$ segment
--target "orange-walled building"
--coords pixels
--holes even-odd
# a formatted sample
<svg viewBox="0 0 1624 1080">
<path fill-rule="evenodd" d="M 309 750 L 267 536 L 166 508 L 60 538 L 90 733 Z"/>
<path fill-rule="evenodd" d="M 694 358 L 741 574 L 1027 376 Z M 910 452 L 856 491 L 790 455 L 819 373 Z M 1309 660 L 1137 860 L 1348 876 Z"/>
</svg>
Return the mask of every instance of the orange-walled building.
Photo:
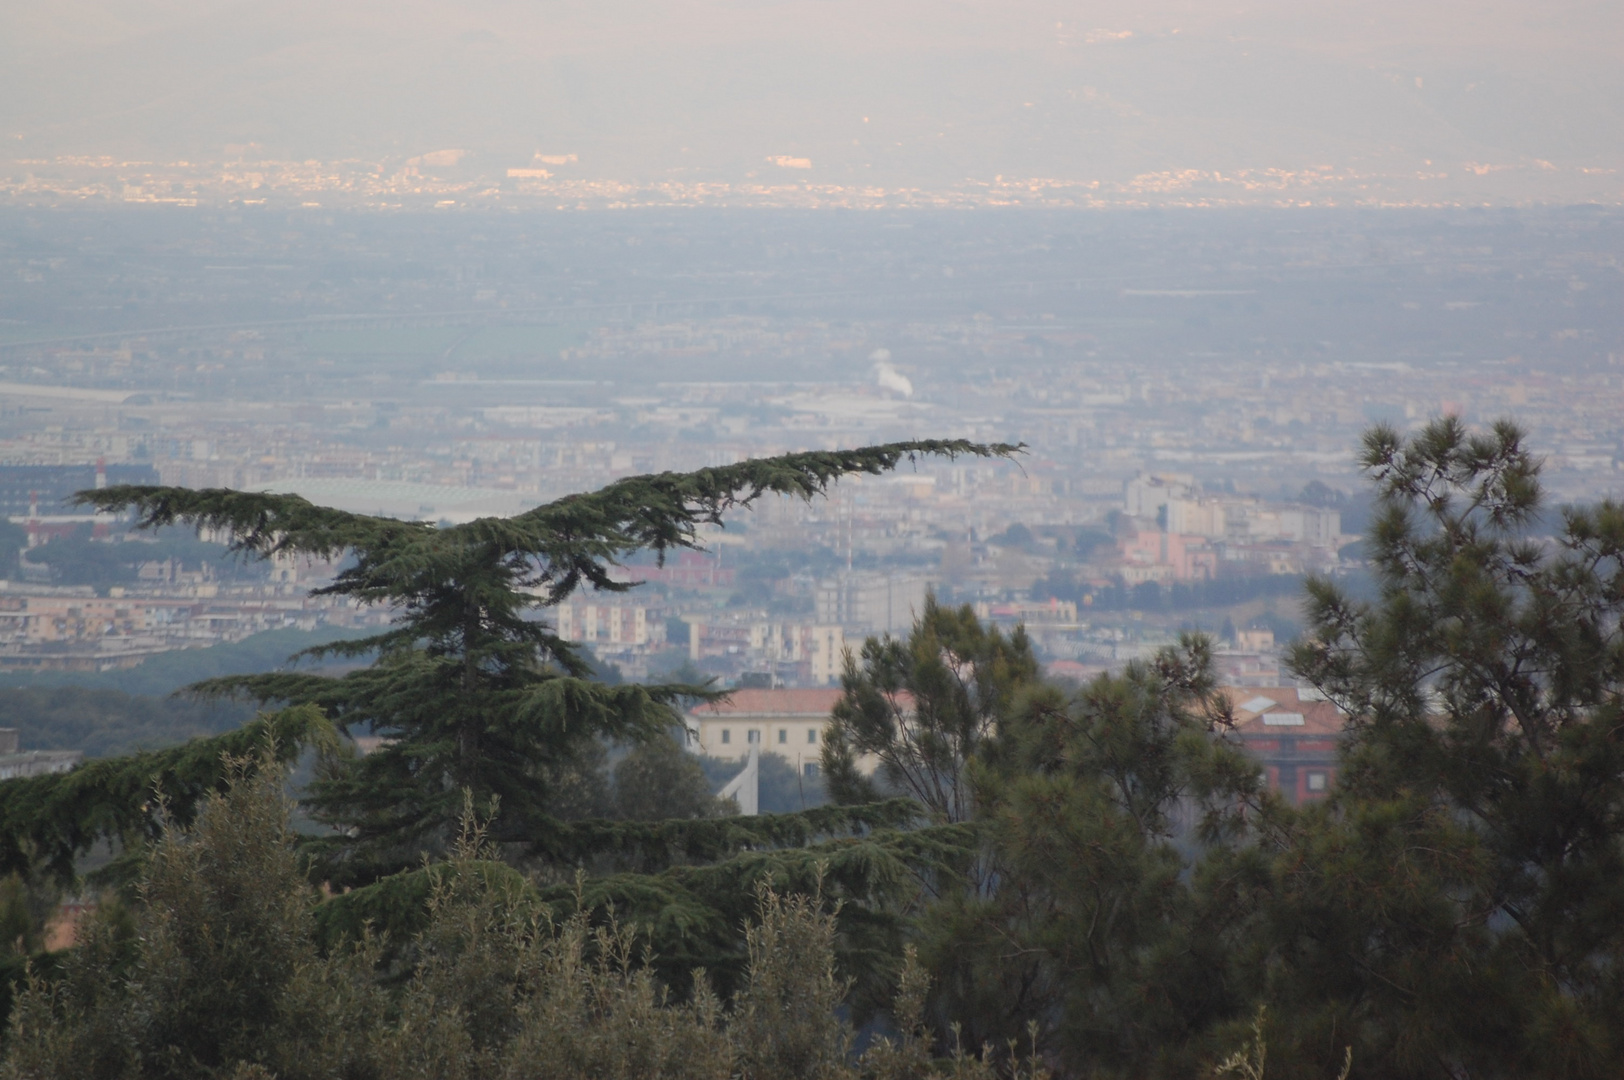
<svg viewBox="0 0 1624 1080">
<path fill-rule="evenodd" d="M 1177 533 L 1160 531 L 1138 531 L 1133 538 L 1121 540 L 1122 574 L 1125 583 L 1136 584 L 1149 580 L 1196 581 L 1216 579 L 1218 569 L 1218 551 L 1205 538 Z"/>
</svg>

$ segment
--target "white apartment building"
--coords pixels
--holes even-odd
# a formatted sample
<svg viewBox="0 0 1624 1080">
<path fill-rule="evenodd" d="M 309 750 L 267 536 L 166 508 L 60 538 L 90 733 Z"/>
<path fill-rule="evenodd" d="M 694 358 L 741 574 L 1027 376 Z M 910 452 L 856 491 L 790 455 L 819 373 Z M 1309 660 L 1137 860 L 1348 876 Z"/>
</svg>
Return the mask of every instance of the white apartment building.
<svg viewBox="0 0 1624 1080">
<path fill-rule="evenodd" d="M 1275 506 L 1233 497 L 1203 497 L 1199 498 L 1172 498 L 1166 504 L 1166 531 L 1234 543 L 1290 542 L 1333 547 L 1340 543 L 1340 514 L 1338 510 L 1307 506 Z"/>
<path fill-rule="evenodd" d="M 1125 513 L 1134 517 L 1154 518 L 1171 500 L 1187 500 L 1191 497 L 1195 487 L 1194 477 L 1188 474 L 1172 473 L 1139 474 L 1125 483 L 1124 488 Z"/>
<path fill-rule="evenodd" d="M 776 754 L 788 761 L 800 775 L 810 778 L 818 775 L 824 737 L 833 707 L 840 699 L 842 690 L 833 687 L 801 689 L 738 689 L 721 701 L 699 705 L 687 713 L 689 732 L 688 747 L 692 752 L 744 763 L 753 747 L 763 754 Z M 857 765 L 865 773 L 872 773 L 878 766 L 878 760 L 864 756 Z"/>
<path fill-rule="evenodd" d="M 911 574 L 888 574 L 869 572 L 848 573 L 819 582 L 816 593 L 817 620 L 821 624 L 838 624 L 857 633 L 907 633 L 923 609 L 932 582 L 922 576 Z"/>
<path fill-rule="evenodd" d="M 689 626 L 689 657 L 694 661 L 713 656 L 736 656 L 747 664 L 769 670 L 794 668 L 793 676 L 817 684 L 826 684 L 837 680 L 844 668 L 845 632 L 841 625 L 754 620 L 709 619 L 689 615 L 685 620 Z"/>
<path fill-rule="evenodd" d="M 566 640 L 584 643 L 597 648 L 610 647 L 610 652 L 622 648 L 657 646 L 665 642 L 665 623 L 647 606 L 610 602 L 603 602 L 590 598 L 575 597 L 550 610 L 557 634 Z"/>
</svg>

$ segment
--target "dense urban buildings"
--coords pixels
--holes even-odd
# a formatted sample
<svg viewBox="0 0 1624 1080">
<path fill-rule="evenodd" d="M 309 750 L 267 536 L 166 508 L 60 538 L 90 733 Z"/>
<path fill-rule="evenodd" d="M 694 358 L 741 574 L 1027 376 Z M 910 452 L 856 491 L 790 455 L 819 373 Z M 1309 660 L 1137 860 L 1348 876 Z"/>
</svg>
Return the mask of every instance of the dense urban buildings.
<svg viewBox="0 0 1624 1080">
<path fill-rule="evenodd" d="M 625 679 L 689 670 L 739 686 L 827 694 L 866 636 L 904 633 L 929 593 L 1030 637 L 1052 676 L 1081 680 L 1201 628 L 1220 638 L 1219 671 L 1236 692 L 1295 694 L 1278 648 L 1298 631 L 1300 582 L 1307 573 L 1359 578 L 1369 506 L 1355 460 L 1359 436 L 1374 422 L 1407 428 L 1444 414 L 1477 424 L 1512 415 L 1531 432 L 1559 501 L 1615 494 L 1624 448 L 1624 220 L 1611 210 L 1098 212 L 877 210 L 858 216 L 663 212 L 387 214 L 231 203 L 0 214 L 0 529 L 0 669 L 97 671 L 275 629 L 349 631 L 389 616 L 308 595 L 333 566 L 232 560 L 212 537 L 141 534 L 64 501 L 81 487 L 137 482 L 289 492 L 348 509 L 449 523 L 512 512 L 630 474 L 922 435 L 1025 443 L 1013 462 L 927 462 L 841 483 L 826 499 L 761 501 L 702 534 L 703 549 L 625 565 L 626 592 L 578 594 L 543 616 Z M 1297 763 L 1308 741 L 1245 716 L 1240 736 L 1281 759 L 1299 798 L 1313 798 L 1324 761 Z"/>
</svg>

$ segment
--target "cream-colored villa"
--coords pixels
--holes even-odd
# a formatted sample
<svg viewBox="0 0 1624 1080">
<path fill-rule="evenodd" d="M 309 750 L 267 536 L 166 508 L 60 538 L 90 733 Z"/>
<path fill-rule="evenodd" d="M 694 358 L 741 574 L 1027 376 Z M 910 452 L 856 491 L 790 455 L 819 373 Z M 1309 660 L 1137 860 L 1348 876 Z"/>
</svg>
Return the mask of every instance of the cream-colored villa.
<svg viewBox="0 0 1624 1080">
<path fill-rule="evenodd" d="M 801 774 L 809 777 L 818 775 L 823 739 L 831 710 L 843 692 L 838 688 L 810 688 L 802 689 L 738 689 L 725 700 L 698 706 L 688 712 L 690 750 L 713 757 L 744 761 L 752 748 L 783 757 Z M 871 763 L 864 762 L 866 772 L 872 769 Z"/>
</svg>

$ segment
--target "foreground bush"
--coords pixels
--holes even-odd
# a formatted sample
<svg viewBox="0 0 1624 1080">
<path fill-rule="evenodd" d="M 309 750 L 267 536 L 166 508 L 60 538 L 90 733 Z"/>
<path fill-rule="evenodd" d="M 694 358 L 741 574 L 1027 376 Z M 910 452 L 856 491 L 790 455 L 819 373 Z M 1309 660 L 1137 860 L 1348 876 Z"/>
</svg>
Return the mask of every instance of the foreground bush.
<svg viewBox="0 0 1624 1080">
<path fill-rule="evenodd" d="M 983 1080 L 993 1069 L 1031 1073 L 1020 1052 L 1088 1080 L 1206 1080 L 1216 1070 L 1267 1080 L 1323 1080 L 1349 1068 L 1393 1080 L 1606 1080 L 1624 1075 L 1624 514 L 1613 502 L 1551 516 L 1540 501 L 1536 463 L 1511 425 L 1477 437 L 1444 420 L 1408 438 L 1373 431 L 1364 458 L 1381 495 L 1368 549 L 1377 594 L 1363 602 L 1315 581 L 1292 668 L 1350 715 L 1337 788 L 1325 802 L 1296 807 L 1265 790 L 1257 765 L 1226 738 L 1232 720 L 1202 637 L 1069 692 L 1043 682 L 1027 643 L 931 603 L 907 642 L 871 642 L 848 670 L 823 759 L 838 806 L 754 818 L 706 816 L 699 800 L 596 820 L 516 813 L 504 797 L 487 845 L 465 809 L 457 837 L 457 791 L 501 795 L 444 769 L 392 790 L 390 807 L 417 812 L 416 783 L 436 784 L 431 845 L 385 829 L 351 851 L 349 832 L 289 855 L 285 807 L 252 748 L 332 744 L 333 728 L 315 705 L 295 707 L 208 742 L 0 786 L 0 917 L 31 948 L 28 881 L 75 885 L 80 856 L 111 840 L 126 854 L 115 868 L 142 876 L 137 904 L 106 908 L 83 944 L 24 986 L 0 1072 L 27 1077 L 842 1077 Z M 899 1036 L 855 1057 L 847 1017 L 884 1013 L 907 942 L 917 943 L 889 1016 Z M 321 902 L 298 870 L 338 844 L 342 855 L 353 889 Z M 499 754 L 512 783 L 546 788 L 564 751 L 543 740 L 532 760 Z M 650 742 L 623 786 L 653 788 L 675 748 Z M 854 768 L 860 753 L 878 756 L 886 785 L 912 795 L 882 802 Z M 550 689 L 605 703 L 573 679 L 549 678 Z M 407 686 L 386 699 L 441 715 Z M 490 697 L 479 689 L 460 716 L 479 717 Z"/>
<path fill-rule="evenodd" d="M 748 929 L 749 963 L 743 988 L 727 1008 L 697 971 L 689 995 L 677 1001 L 652 973 L 635 930 L 614 920 L 594 926 L 584 911 L 557 923 L 517 877 L 483 873 L 489 853 L 471 814 L 429 897 L 428 926 L 403 950 L 386 951 L 373 935 L 323 956 L 316 947 L 314 910 L 322 899 L 302 875 L 293 848 L 280 769 L 240 759 L 228 762 L 231 784 L 207 796 L 192 826 L 168 826 L 143 867 L 134 905 L 105 904 L 51 980 L 32 973 L 16 997 L 0 1079 L 165 1078 L 436 1080 L 803 1080 L 922 1080 L 939 1075 L 984 1080 L 994 1074 L 979 1058 L 961 1053 L 936 1070 L 923 1035 L 924 975 L 910 961 L 898 1010 L 904 1036 L 853 1059 L 852 1032 L 839 1009 L 850 985 L 835 968 L 836 917 L 819 898 L 758 891 L 758 923 Z"/>
</svg>

